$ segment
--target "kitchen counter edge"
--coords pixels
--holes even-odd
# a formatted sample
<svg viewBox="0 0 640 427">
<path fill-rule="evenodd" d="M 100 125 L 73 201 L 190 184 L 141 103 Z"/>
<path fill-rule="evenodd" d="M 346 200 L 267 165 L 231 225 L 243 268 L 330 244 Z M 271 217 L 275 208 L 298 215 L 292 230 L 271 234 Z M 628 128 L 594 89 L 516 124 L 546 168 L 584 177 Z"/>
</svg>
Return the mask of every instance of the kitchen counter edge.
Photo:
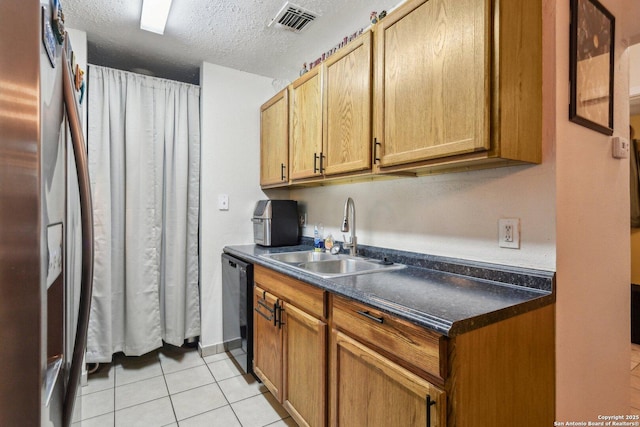
<svg viewBox="0 0 640 427">
<path fill-rule="evenodd" d="M 529 289 L 537 295 L 526 301 L 497 310 L 452 322 L 429 313 L 375 297 L 364 292 L 348 288 L 331 279 L 327 279 L 306 273 L 260 256 L 263 254 L 312 250 L 312 247 L 303 244 L 294 246 L 280 247 L 264 247 L 256 245 L 233 245 L 224 247 L 223 252 L 254 264 L 260 265 L 330 292 L 368 305 L 381 311 L 450 337 L 461 334 L 555 303 L 555 272 L 529 269 L 448 258 L 417 254 L 420 259 L 402 259 L 410 267 L 420 269 L 442 271 L 442 263 L 448 271 L 443 273 L 460 276 L 464 272 L 471 272 L 469 278 L 473 280 L 494 281 L 496 286 L 515 287 Z M 487 277 L 497 277 L 501 279 L 524 281 L 524 285 L 499 280 L 492 280 Z M 378 248 L 369 247 L 369 252 L 366 256 L 373 256 Z M 410 265 L 407 261 L 414 261 Z"/>
</svg>

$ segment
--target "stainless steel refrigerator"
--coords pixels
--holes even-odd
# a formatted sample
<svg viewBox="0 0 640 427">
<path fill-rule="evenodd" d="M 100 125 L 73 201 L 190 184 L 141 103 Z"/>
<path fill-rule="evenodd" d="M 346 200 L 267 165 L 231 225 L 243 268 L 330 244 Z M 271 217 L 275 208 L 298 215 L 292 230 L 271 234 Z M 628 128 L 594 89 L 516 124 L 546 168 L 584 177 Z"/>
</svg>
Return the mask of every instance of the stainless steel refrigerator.
<svg viewBox="0 0 640 427">
<path fill-rule="evenodd" d="M 78 110 L 79 80 L 75 82 L 72 47 L 63 28 L 63 13 L 58 0 L 0 0 L 0 426 L 66 426 L 71 423 L 84 355 L 91 294 L 93 245 L 91 206 L 85 147 Z"/>
</svg>

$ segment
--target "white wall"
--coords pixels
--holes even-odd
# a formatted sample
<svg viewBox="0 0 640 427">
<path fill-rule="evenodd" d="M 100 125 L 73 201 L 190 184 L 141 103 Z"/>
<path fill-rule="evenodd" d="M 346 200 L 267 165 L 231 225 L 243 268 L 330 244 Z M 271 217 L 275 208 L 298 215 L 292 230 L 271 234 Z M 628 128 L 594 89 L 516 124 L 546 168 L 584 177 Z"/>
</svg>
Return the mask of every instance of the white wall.
<svg viewBox="0 0 640 427">
<path fill-rule="evenodd" d="M 640 44 L 636 44 L 629 47 L 630 63 L 630 96 L 640 96 Z"/>
<path fill-rule="evenodd" d="M 551 270 L 555 269 L 555 224 L 553 159 L 548 154 L 551 148 L 546 146 L 544 164 L 535 166 L 516 167 L 415 178 L 409 178 L 293 190 L 290 196 L 304 205 L 307 211 L 309 226 L 304 229 L 303 234 L 312 237 L 314 223 L 323 223 L 326 235 L 330 233 L 339 240 L 344 240 L 339 230 L 346 198 L 353 197 L 356 208 L 358 244 L 369 245 L 432 254 Z M 498 248 L 498 218 L 520 218 L 522 229 L 521 250 Z"/>
<path fill-rule="evenodd" d="M 556 68 L 557 142 L 557 298 L 556 316 L 557 420 L 562 421 L 596 421 L 599 414 L 629 414 L 630 306 L 630 254 L 629 161 L 612 159 L 610 137 L 569 122 L 567 118 L 568 94 L 569 10 L 567 2 L 559 2 L 555 7 L 556 52 L 546 52 L 555 55 Z M 629 54 L 622 36 L 625 32 L 623 16 L 630 11 L 625 5 L 625 0 L 602 0 L 603 5 L 617 18 L 615 50 L 614 135 L 629 137 Z M 550 33 L 555 30 L 550 26 L 546 26 Z"/>
<path fill-rule="evenodd" d="M 200 255 L 202 330 L 200 343 L 205 353 L 215 352 L 215 345 L 222 343 L 221 285 L 220 256 L 225 245 L 253 243 L 251 219 L 255 202 L 266 197 L 259 187 L 260 105 L 276 93 L 270 79 L 203 62 L 200 72 L 201 90 L 201 206 Z M 229 211 L 221 211 L 217 209 L 218 194 L 227 194 L 229 198 Z"/>
</svg>

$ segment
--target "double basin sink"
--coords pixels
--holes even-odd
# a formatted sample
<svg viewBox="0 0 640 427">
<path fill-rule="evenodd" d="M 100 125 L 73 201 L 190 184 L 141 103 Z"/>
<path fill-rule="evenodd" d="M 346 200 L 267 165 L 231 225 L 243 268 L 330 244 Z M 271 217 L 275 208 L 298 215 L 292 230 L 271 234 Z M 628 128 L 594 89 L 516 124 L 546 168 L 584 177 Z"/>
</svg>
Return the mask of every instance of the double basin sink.
<svg viewBox="0 0 640 427">
<path fill-rule="evenodd" d="M 380 272 L 404 268 L 404 265 L 360 257 L 341 254 L 335 255 L 323 252 L 305 251 L 295 252 L 264 254 L 260 256 L 286 265 L 293 268 L 324 278 L 338 277 L 371 273 Z"/>
</svg>

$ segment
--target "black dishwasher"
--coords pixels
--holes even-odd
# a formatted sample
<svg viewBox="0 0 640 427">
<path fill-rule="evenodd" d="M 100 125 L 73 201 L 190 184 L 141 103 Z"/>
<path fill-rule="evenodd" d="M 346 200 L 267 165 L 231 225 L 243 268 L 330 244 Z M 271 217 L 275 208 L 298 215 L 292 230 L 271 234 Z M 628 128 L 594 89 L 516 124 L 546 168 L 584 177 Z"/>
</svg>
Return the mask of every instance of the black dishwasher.
<svg viewBox="0 0 640 427">
<path fill-rule="evenodd" d="M 222 263 L 223 331 L 224 348 L 244 371 L 255 376 L 253 370 L 253 265 L 223 252 L 221 259 Z"/>
</svg>

